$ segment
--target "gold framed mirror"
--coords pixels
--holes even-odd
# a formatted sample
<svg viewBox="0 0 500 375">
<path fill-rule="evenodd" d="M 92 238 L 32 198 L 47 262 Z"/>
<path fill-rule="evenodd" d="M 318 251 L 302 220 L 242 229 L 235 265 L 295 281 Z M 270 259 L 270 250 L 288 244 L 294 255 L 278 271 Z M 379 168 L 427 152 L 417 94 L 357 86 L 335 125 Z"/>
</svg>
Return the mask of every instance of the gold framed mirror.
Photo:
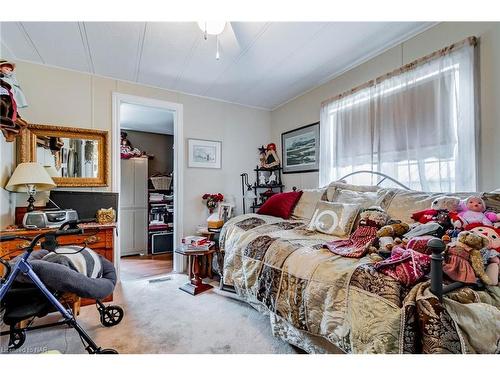
<svg viewBox="0 0 500 375">
<path fill-rule="evenodd" d="M 35 124 L 28 124 L 17 141 L 18 163 L 25 162 L 37 162 L 45 167 L 58 187 L 91 187 L 108 186 L 109 165 L 108 148 L 108 131 L 58 126 Z"/>
</svg>

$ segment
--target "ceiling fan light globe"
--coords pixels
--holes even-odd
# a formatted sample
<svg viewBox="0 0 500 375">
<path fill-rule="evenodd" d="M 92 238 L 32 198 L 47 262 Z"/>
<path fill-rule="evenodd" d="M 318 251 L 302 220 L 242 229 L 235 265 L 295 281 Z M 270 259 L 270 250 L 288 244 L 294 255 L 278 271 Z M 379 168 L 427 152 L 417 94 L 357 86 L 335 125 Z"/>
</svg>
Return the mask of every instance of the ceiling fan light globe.
<svg viewBox="0 0 500 375">
<path fill-rule="evenodd" d="M 199 21 L 197 23 L 200 29 L 210 35 L 217 35 L 221 34 L 224 30 L 226 25 L 226 21 Z"/>
</svg>

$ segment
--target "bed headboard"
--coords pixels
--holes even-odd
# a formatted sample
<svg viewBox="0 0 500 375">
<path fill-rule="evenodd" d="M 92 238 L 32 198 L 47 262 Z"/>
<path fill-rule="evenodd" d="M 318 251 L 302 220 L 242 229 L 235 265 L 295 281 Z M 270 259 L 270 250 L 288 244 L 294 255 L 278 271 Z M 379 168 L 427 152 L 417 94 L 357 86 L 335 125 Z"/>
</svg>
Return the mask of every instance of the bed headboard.
<svg viewBox="0 0 500 375">
<path fill-rule="evenodd" d="M 381 177 L 383 177 L 374 185 L 379 186 L 384 180 L 389 180 L 406 190 L 412 190 L 407 186 L 405 185 L 393 178 L 383 173 L 375 171 L 363 170 L 359 170 L 361 171 L 356 171 L 348 174 L 340 178 L 338 181 L 342 181 L 352 176 L 362 174 L 366 174 L 375 175 Z"/>
</svg>

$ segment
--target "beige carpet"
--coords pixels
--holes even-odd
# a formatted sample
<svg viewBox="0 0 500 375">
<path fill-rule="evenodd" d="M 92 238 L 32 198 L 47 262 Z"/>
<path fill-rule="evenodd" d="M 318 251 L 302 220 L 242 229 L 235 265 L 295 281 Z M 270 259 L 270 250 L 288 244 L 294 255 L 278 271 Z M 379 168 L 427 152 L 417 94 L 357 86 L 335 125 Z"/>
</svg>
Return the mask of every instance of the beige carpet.
<svg viewBox="0 0 500 375">
<path fill-rule="evenodd" d="M 101 326 L 96 308 L 92 306 L 83 307 L 78 320 L 100 347 L 114 348 L 121 353 L 298 353 L 296 349 L 283 341 L 272 336 L 268 317 L 259 313 L 247 304 L 236 299 L 233 294 L 223 292 L 216 288 L 194 297 L 177 288 L 187 281 L 187 275 L 169 275 L 170 280 L 151 283 L 147 280 L 124 281 L 115 290 L 115 302 L 125 310 L 125 317 L 119 325 L 109 328 Z M 17 352 L 36 352 L 55 349 L 65 353 L 85 353 L 76 331 L 61 326 L 42 330 L 28 332 L 26 343 Z M 0 346 L 0 352 L 5 353 L 7 337 L 2 336 Z M 54 320 L 56 316 L 45 317 L 42 321 Z"/>
</svg>

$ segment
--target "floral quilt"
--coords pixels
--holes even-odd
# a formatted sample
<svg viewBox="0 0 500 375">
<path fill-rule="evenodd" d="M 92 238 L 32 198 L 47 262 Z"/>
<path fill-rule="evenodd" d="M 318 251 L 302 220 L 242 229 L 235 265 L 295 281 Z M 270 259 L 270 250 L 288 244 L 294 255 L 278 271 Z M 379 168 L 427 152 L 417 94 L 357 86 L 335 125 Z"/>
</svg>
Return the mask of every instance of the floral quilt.
<svg viewBox="0 0 500 375">
<path fill-rule="evenodd" d="M 223 275 L 225 284 L 232 285 L 242 298 L 260 311 L 269 314 L 273 333 L 309 352 L 333 352 L 332 348 L 349 353 L 500 353 L 500 287 L 493 287 L 481 292 L 463 288 L 446 296 L 442 304 L 429 290 L 429 282 L 422 282 L 410 288 L 402 286 L 397 280 L 377 272 L 368 257 L 358 259 L 342 257 L 323 248 L 323 244 L 335 237 L 305 230 L 305 223 L 256 214 L 245 214 L 232 219 L 224 226 L 220 240 L 221 249 L 224 253 Z"/>
</svg>

